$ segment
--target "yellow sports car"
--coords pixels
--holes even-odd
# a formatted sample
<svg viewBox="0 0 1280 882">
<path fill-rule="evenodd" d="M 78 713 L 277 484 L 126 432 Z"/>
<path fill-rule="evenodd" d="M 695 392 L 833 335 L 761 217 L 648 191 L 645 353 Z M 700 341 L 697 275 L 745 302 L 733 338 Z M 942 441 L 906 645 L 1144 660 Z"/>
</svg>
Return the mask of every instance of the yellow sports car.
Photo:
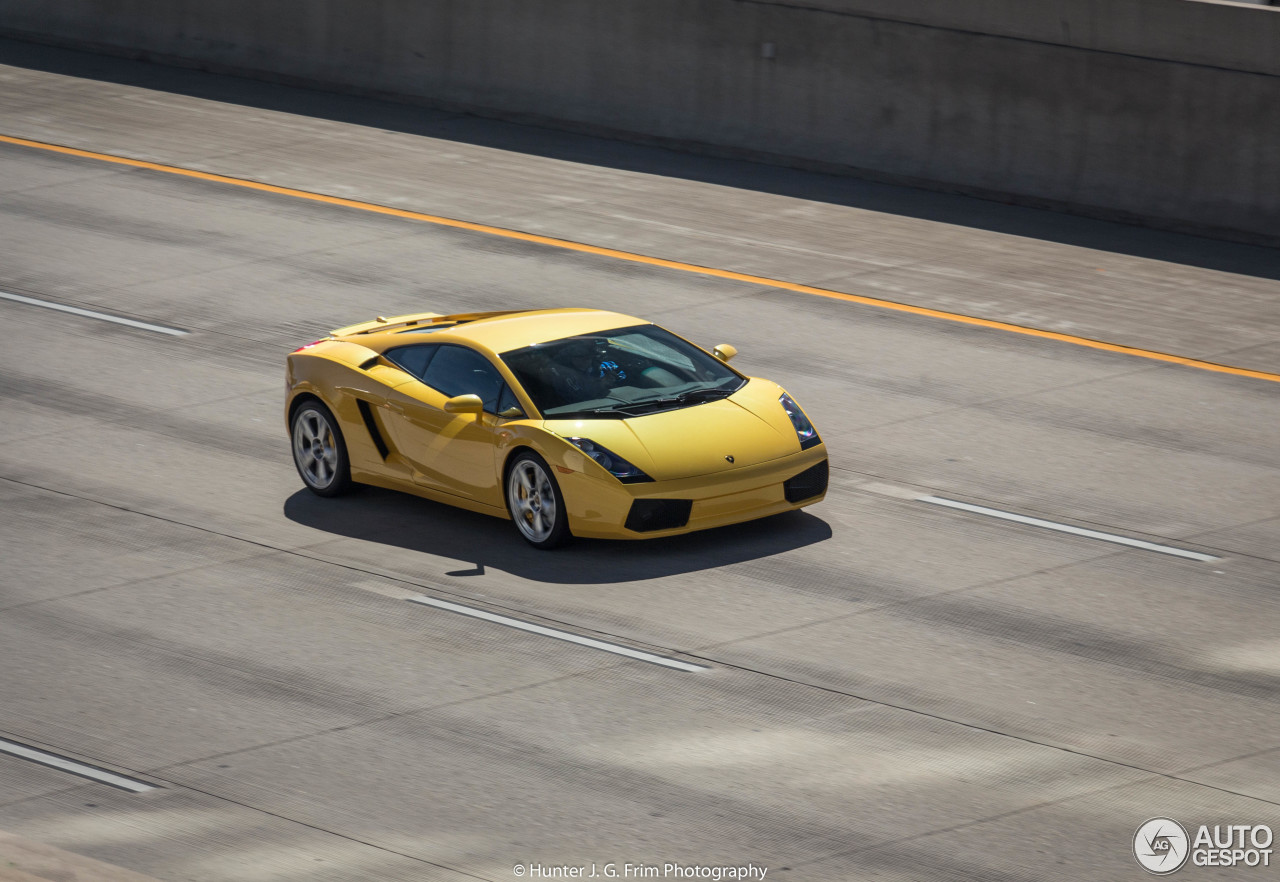
<svg viewBox="0 0 1280 882">
<path fill-rule="evenodd" d="M 630 316 L 590 308 L 448 314 L 427 313 L 386 318 L 342 328 L 288 356 L 286 414 L 295 464 L 307 488 L 322 496 L 336 496 L 357 482 L 405 491 L 440 502 L 513 520 L 523 538 L 540 549 L 561 545 L 572 536 L 614 538 L 665 536 L 745 521 L 813 504 L 824 497 L 828 482 L 827 451 L 810 420 L 786 391 L 768 380 L 746 377 L 727 365 L 736 350 L 723 344 L 710 353 L 655 325 Z"/>
</svg>

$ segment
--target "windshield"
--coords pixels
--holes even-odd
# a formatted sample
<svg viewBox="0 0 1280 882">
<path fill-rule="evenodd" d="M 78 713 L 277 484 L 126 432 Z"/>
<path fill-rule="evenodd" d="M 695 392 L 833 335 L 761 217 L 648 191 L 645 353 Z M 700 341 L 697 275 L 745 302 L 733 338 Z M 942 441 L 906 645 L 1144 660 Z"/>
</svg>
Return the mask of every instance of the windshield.
<svg viewBox="0 0 1280 882">
<path fill-rule="evenodd" d="M 689 343 L 655 325 L 641 325 L 541 343 L 500 355 L 546 418 L 635 416 L 694 405 L 732 395 L 747 381 L 722 362 Z"/>
</svg>

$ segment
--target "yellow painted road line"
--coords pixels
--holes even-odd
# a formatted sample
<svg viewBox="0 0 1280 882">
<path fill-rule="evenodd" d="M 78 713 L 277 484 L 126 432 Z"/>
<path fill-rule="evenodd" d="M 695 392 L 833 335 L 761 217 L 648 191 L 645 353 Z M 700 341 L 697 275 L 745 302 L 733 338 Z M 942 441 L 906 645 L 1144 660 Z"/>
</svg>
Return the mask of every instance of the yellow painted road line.
<svg viewBox="0 0 1280 882">
<path fill-rule="evenodd" d="M 1002 331 L 1204 370 L 1280 383 L 1280 374 L 1235 367 L 1172 354 L 1111 343 L 994 320 L 987 319 L 721 269 L 702 266 L 488 225 L 238 178 L 10 136 L 0 135 L 0 142 L 127 166 L 146 169 L 397 217 L 627 261 L 720 278 Z"/>
</svg>

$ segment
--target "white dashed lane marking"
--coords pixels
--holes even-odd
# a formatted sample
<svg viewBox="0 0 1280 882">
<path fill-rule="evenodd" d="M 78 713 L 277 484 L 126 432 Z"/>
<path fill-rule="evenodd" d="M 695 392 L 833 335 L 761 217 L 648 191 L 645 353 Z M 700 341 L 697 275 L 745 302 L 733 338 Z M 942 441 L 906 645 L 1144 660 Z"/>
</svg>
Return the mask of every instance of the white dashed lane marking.
<svg viewBox="0 0 1280 882">
<path fill-rule="evenodd" d="M 406 598 L 413 602 L 457 613 L 529 632 L 682 671 L 693 672 L 708 670 L 706 667 L 654 654 L 556 629 L 466 606 L 420 595 Z"/>
<path fill-rule="evenodd" d="M 0 299 L 63 312 L 172 336 L 185 336 L 190 332 L 183 330 L 149 323 L 91 310 L 6 292 L 0 291 Z"/>
<path fill-rule="evenodd" d="M 1218 557 L 1200 552 L 1159 544 L 1111 533 L 1102 532 L 971 504 L 934 496 L 917 496 L 917 501 L 978 514 L 995 518 L 1145 550 L 1205 562 L 1217 561 Z"/>
<path fill-rule="evenodd" d="M 0 752 L 122 789 L 137 793 L 149 791 L 157 788 L 152 785 L 22 744 L 4 739 L 0 739 Z"/>
</svg>

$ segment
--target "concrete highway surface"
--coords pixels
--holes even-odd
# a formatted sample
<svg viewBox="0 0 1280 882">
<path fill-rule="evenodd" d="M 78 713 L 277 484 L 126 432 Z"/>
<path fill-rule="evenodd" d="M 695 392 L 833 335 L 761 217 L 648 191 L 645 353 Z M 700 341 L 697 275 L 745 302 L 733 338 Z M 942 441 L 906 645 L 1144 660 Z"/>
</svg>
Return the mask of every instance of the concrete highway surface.
<svg viewBox="0 0 1280 882">
<path fill-rule="evenodd" d="M 1153 816 L 1198 825 L 1280 825 L 1280 262 L 1277 252 L 844 179 L 676 153 L 445 113 L 0 42 L 0 135 L 157 164 L 150 169 L 8 141 L 0 149 L 0 569 L 0 878 L 80 878 L 47 867 L 96 860 L 129 880 L 506 880 L 612 869 L 619 878 L 681 878 L 668 866 L 765 869 L 768 879 L 1146 879 L 1132 849 L 1135 830 Z M 382 314 L 582 305 L 647 317 L 705 346 L 733 343 L 739 369 L 783 383 L 813 417 L 831 452 L 832 486 L 826 501 L 800 513 L 661 542 L 581 542 L 552 553 L 528 549 L 509 523 L 376 489 L 329 501 L 306 493 L 292 465 L 281 411 L 285 354 L 336 327 Z M 669 667 L 409 600 L 440 600 L 701 668 Z M 499 228 L 465 229 L 183 173 L 185 169 Z M 756 277 L 756 282 L 501 235 L 510 230 Z M 1177 878 L 1253 880 L 1277 869 L 1188 865 Z M 786 289 L 768 279 L 926 308 L 926 315 Z M 1059 340 L 963 323 L 948 313 L 1054 332 Z M 1161 354 L 1242 369 L 1230 374 L 1157 359 Z M 1072 337 L 1136 348 L 1136 355 L 1087 347 Z"/>
</svg>

